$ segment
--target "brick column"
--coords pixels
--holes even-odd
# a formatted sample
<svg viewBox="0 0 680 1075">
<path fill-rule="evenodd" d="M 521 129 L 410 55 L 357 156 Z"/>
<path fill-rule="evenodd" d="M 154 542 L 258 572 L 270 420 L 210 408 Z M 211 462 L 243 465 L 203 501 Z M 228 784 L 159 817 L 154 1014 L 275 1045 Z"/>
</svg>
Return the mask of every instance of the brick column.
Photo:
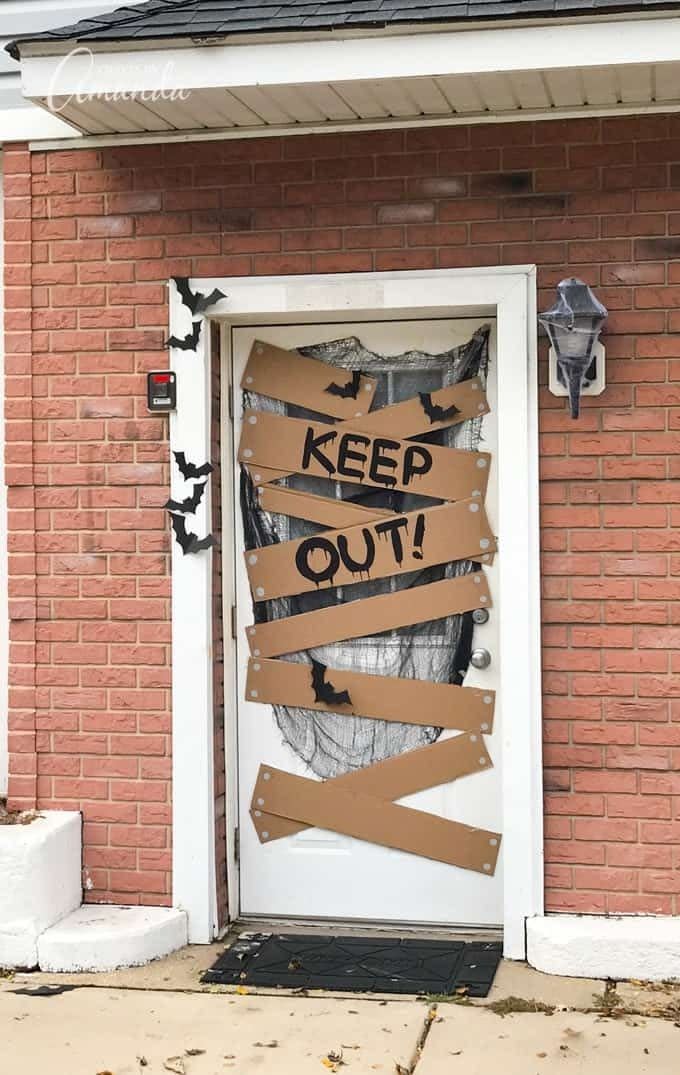
<svg viewBox="0 0 680 1075">
<path fill-rule="evenodd" d="M 37 804 L 37 765 L 35 691 L 37 594 L 36 590 L 35 505 L 33 454 L 31 291 L 31 156 L 25 143 L 5 146 L 3 155 L 5 234 L 5 351 L 6 481 L 8 488 L 8 584 L 10 634 L 9 671 L 9 805 L 16 808 L 31 808 Z"/>
</svg>

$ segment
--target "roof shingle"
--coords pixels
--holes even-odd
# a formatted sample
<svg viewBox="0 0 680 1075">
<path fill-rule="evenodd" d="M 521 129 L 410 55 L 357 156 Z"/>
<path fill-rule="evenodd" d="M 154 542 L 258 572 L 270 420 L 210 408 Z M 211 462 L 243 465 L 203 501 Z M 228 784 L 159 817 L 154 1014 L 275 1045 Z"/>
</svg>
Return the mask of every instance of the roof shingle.
<svg viewBox="0 0 680 1075">
<path fill-rule="evenodd" d="M 677 0 L 310 0 L 263 0 L 245 7 L 242 0 L 148 0 L 134 7 L 122 7 L 111 13 L 89 18 L 70 26 L 26 36 L 8 44 L 6 48 L 17 59 L 23 42 L 132 42 L 137 40 L 221 37 L 237 33 L 274 33 L 342 29 L 379 28 L 491 18 L 496 19 L 560 15 L 591 15 L 623 11 L 677 8 Z"/>
</svg>

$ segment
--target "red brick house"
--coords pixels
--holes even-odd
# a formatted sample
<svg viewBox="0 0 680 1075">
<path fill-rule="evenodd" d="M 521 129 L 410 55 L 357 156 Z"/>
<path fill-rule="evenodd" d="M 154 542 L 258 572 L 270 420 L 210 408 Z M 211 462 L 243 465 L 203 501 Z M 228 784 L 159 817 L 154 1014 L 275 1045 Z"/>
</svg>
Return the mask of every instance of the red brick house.
<svg viewBox="0 0 680 1075">
<path fill-rule="evenodd" d="M 234 917 L 386 921 L 504 929 L 506 954 L 536 965 L 565 973 L 667 976 L 680 964 L 678 624 L 680 417 L 680 49 L 673 5 L 560 4 L 263 3 L 250 12 L 197 0 L 167 0 L 17 42 L 25 95 L 77 128 L 72 139 L 5 146 L 6 443 L 10 552 L 10 805 L 82 813 L 84 900 L 186 911 L 190 939 L 205 943 Z M 489 411 L 471 449 L 492 453 L 486 508 L 499 552 L 480 567 L 492 607 L 475 621 L 473 647 L 492 658 L 486 667 L 467 666 L 463 687 L 496 694 L 494 734 L 485 735 L 494 770 L 408 800 L 410 805 L 464 824 L 502 835 L 502 859 L 472 871 L 354 838 L 360 830 L 308 831 L 272 841 L 257 812 L 257 766 L 278 766 L 302 779 L 337 776 L 392 755 L 371 733 L 370 759 L 337 758 L 338 725 L 295 722 L 277 683 L 270 707 L 252 701 L 253 662 L 287 653 L 268 639 L 278 625 L 255 610 L 242 557 L 249 542 L 241 463 L 259 489 L 258 467 L 283 475 L 296 398 L 268 411 L 267 440 L 248 448 L 248 369 L 258 342 L 376 376 L 387 406 L 453 384 L 443 366 L 490 324 L 484 380 Z M 547 340 L 537 336 L 536 312 L 554 304 L 556 284 L 570 276 L 584 280 L 607 309 L 603 392 L 584 396 L 577 421 L 549 387 Z M 186 529 L 217 538 L 215 547 L 186 556 L 170 530 L 166 501 L 190 496 L 174 454 L 214 467 Z M 147 407 L 147 372 L 169 368 L 176 374 L 177 401 L 168 418 Z M 223 292 L 205 311 L 187 308 L 173 277 L 200 293 Z M 279 524 L 277 541 L 304 538 L 304 527 Z M 417 651 L 445 645 L 415 633 Z M 311 820 L 275 812 L 304 828 Z M 319 613 L 299 600 L 294 612 Z"/>
</svg>

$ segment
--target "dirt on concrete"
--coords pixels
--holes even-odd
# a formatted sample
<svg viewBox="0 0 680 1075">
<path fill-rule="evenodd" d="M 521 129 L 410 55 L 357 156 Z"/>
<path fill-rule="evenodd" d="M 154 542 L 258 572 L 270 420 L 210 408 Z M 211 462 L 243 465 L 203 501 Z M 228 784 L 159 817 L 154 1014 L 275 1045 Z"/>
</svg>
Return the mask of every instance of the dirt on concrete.
<svg viewBox="0 0 680 1075">
<path fill-rule="evenodd" d="M 0 826 L 5 825 L 28 825 L 37 819 L 41 815 L 36 811 L 8 811 L 5 799 L 0 799 Z"/>
</svg>

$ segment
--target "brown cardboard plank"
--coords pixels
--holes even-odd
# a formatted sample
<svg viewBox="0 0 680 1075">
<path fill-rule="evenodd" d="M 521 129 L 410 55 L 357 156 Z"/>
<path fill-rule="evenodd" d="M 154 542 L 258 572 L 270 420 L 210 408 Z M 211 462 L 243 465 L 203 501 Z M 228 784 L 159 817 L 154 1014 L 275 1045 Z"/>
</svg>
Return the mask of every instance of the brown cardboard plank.
<svg viewBox="0 0 680 1075">
<path fill-rule="evenodd" d="M 366 432 L 387 434 L 400 438 L 406 438 L 459 423 L 473 417 L 479 417 L 489 412 L 488 401 L 480 380 L 476 379 L 467 380 L 431 393 L 431 402 L 446 411 L 455 406 L 457 413 L 444 419 L 432 421 L 419 397 L 389 405 L 367 414 L 362 418 L 339 424 L 338 428 L 346 426 Z M 256 485 L 277 481 L 287 476 L 288 472 L 276 468 L 247 466 Z"/>
<path fill-rule="evenodd" d="M 372 522 L 395 515 L 390 509 L 368 508 L 358 504 L 342 500 L 299 491 L 282 486 L 266 485 L 261 488 L 259 499 L 261 507 L 266 511 L 291 516 L 321 525 L 340 529 L 360 523 Z"/>
<path fill-rule="evenodd" d="M 342 640 L 368 636 L 392 629 L 434 620 L 480 607 L 492 607 L 487 581 L 483 573 L 473 573 L 383 595 L 371 597 L 247 627 L 246 631 L 251 653 L 255 657 L 274 657 L 296 652 Z"/>
<path fill-rule="evenodd" d="M 432 392 L 423 400 L 420 395 L 372 411 L 360 419 L 352 419 L 346 424 L 352 428 L 366 432 L 405 437 L 414 436 L 460 423 L 474 417 L 479 417 L 489 412 L 488 400 L 480 381 L 476 378 L 457 383 Z M 444 412 L 441 416 L 437 416 L 437 407 Z"/>
<path fill-rule="evenodd" d="M 501 839 L 499 833 L 466 825 L 378 798 L 361 791 L 344 789 L 334 781 L 322 782 L 290 774 L 269 766 L 261 766 L 256 785 L 256 799 L 268 813 L 380 845 L 385 846 L 492 876 L 495 870 Z M 261 838 L 267 842 L 263 831 Z"/>
<path fill-rule="evenodd" d="M 252 594 L 255 601 L 261 601 L 398 575 L 462 559 L 478 559 L 496 549 L 496 543 L 483 507 L 477 497 L 369 522 L 360 522 L 356 525 L 246 551 L 244 555 Z"/>
<path fill-rule="evenodd" d="M 352 386 L 353 371 L 337 367 L 303 355 L 296 351 L 286 350 L 257 339 L 253 344 L 241 381 L 243 389 L 300 406 L 318 413 L 342 419 L 359 418 L 368 412 L 372 404 L 377 385 L 377 379 L 362 374 L 356 386 Z M 344 388 L 349 394 L 345 396 L 337 393 Z M 336 392 L 328 391 L 330 386 L 336 386 Z"/>
<path fill-rule="evenodd" d="M 420 680 L 368 674 L 347 670 L 328 668 L 326 678 L 340 692 L 347 689 L 352 704 L 336 705 L 317 700 L 312 686 L 311 664 L 251 657 L 247 667 L 246 700 L 266 704 L 276 704 L 424 726 L 489 734 L 493 727 L 495 691 Z"/>
<path fill-rule="evenodd" d="M 267 483 L 278 481 L 285 478 L 290 475 L 291 471 L 283 471 L 272 468 L 259 466 L 246 466 L 246 469 L 250 475 L 253 482 L 256 486 L 263 486 Z"/>
<path fill-rule="evenodd" d="M 439 741 L 421 748 L 401 754 L 336 778 L 332 782 L 335 786 L 350 790 L 362 790 L 380 799 L 392 801 L 438 785 L 448 783 L 491 767 L 492 763 L 482 736 L 466 734 Z M 309 825 L 265 812 L 266 789 L 260 782 L 254 790 L 250 811 L 252 820 L 261 842 L 267 842 L 303 831 Z"/>
<path fill-rule="evenodd" d="M 379 488 L 393 489 L 445 500 L 457 500 L 476 495 L 483 497 L 488 479 L 491 454 L 448 448 L 366 433 L 344 426 L 340 427 L 282 416 L 271 412 L 245 411 L 238 453 L 239 461 Z"/>
</svg>

